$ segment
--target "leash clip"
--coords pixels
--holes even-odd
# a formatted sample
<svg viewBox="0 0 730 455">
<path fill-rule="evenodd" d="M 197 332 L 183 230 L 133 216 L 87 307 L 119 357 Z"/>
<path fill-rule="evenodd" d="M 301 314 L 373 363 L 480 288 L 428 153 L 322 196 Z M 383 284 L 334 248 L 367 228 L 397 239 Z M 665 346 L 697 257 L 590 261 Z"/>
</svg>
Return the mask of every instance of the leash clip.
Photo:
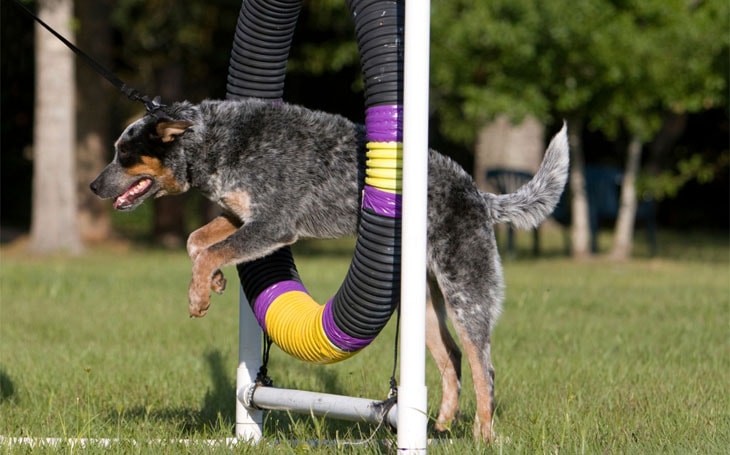
<svg viewBox="0 0 730 455">
<path fill-rule="evenodd" d="M 156 111 L 165 106 L 165 105 L 161 103 L 161 99 L 160 96 L 157 96 L 151 100 L 147 95 L 143 95 L 137 90 L 123 83 L 119 88 L 121 92 L 125 94 L 130 100 L 142 102 L 145 106 L 146 109 L 149 114 L 154 114 Z"/>
</svg>

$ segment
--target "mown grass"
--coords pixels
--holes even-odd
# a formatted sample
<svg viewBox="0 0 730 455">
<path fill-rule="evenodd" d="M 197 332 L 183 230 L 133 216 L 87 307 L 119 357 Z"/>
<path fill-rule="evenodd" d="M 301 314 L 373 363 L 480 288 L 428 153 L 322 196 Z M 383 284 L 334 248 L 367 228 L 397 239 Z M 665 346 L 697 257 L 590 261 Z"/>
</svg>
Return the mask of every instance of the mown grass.
<svg viewBox="0 0 730 455">
<path fill-rule="evenodd" d="M 615 263 L 599 260 L 579 264 L 557 254 L 561 245 L 547 242 L 545 256 L 533 260 L 523 253 L 504 264 L 508 288 L 504 314 L 493 336 L 493 355 L 497 373 L 496 442 L 489 447 L 471 440 L 474 399 L 469 370 L 465 364 L 461 417 L 448 435 L 430 446 L 431 453 L 725 453 L 730 444 L 730 266 L 727 236 L 662 235 L 662 257 Z M 234 269 L 226 270 L 231 286 L 224 296 L 214 298 L 214 307 L 203 320 L 188 319 L 186 295 L 190 264 L 183 252 L 106 248 L 78 257 L 32 258 L 13 248 L 0 250 L 0 435 L 7 437 L 113 438 L 123 441 L 109 448 L 86 447 L 84 451 L 128 453 L 304 453 L 393 453 L 394 436 L 382 428 L 276 413 L 267 413 L 263 446 L 210 447 L 202 441 L 233 436 L 238 312 Z M 269 372 L 278 386 L 379 398 L 386 396 L 393 359 L 394 326 L 392 322 L 369 348 L 351 359 L 333 366 L 309 366 L 273 350 Z M 338 287 L 350 262 L 351 242 L 310 242 L 297 248 L 297 262 L 307 286 L 318 301 L 325 301 Z M 429 414 L 437 413 L 440 388 L 437 370 L 428 358 Z M 24 453 L 31 447 L 4 445 L 0 452 Z M 42 451 L 73 452 L 81 448 L 63 445 Z M 348 445 L 372 437 L 373 443 Z M 179 443 L 177 439 L 192 439 L 192 444 Z"/>
</svg>

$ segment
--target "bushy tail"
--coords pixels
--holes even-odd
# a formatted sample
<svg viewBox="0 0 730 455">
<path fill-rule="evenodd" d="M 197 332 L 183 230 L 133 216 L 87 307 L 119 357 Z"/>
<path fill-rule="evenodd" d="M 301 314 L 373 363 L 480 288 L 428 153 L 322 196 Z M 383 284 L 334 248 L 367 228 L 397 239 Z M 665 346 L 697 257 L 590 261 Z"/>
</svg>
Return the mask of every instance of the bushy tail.
<svg viewBox="0 0 730 455">
<path fill-rule="evenodd" d="M 567 181 L 569 168 L 569 148 L 567 136 L 567 125 L 563 124 L 563 129 L 554 136 L 549 145 L 539 169 L 533 178 L 513 193 L 501 195 L 482 193 L 490 209 L 494 223 L 509 223 L 520 229 L 528 229 L 535 228 L 552 213 L 559 200 Z"/>
</svg>

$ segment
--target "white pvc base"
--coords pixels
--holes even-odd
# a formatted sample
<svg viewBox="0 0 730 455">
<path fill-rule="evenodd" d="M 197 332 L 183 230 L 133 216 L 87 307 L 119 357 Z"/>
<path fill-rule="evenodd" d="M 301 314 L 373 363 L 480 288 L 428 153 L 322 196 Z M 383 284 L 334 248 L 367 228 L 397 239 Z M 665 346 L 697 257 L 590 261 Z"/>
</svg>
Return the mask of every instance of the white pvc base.
<svg viewBox="0 0 730 455">
<path fill-rule="evenodd" d="M 254 383 L 238 390 L 238 399 L 248 408 L 259 408 L 269 410 L 278 410 L 307 415 L 319 416 L 355 422 L 378 424 L 384 422 L 396 428 L 397 420 L 397 407 L 393 405 L 384 416 L 380 401 L 369 399 L 323 393 L 271 387 L 257 387 Z"/>
<path fill-rule="evenodd" d="M 261 365 L 262 332 L 250 308 L 245 295 L 241 289 L 239 301 L 239 365 L 237 369 L 237 389 L 235 434 L 238 439 L 254 443 L 260 441 L 263 435 L 263 410 L 281 410 L 308 415 L 321 416 L 350 421 L 378 424 L 383 420 L 379 406 L 380 402 L 375 400 L 321 393 L 270 387 L 255 387 L 256 376 Z M 397 426 L 397 407 L 393 406 L 385 416 L 385 422 L 393 427 Z"/>
<path fill-rule="evenodd" d="M 239 302 L 239 364 L 236 377 L 236 390 L 240 391 L 249 384 L 254 383 L 261 364 L 262 340 L 262 332 L 256 320 L 242 289 L 241 288 Z M 236 400 L 236 418 L 235 433 L 237 438 L 251 442 L 257 442 L 263 437 L 263 411 L 245 407 L 241 400 Z"/>
</svg>

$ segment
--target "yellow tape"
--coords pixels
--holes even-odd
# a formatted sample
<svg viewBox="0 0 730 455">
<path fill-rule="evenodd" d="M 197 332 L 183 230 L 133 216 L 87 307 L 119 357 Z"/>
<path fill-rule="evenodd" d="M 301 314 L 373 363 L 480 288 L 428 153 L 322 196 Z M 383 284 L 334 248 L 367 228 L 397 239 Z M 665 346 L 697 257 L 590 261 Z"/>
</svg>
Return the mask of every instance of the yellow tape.
<svg viewBox="0 0 730 455">
<path fill-rule="evenodd" d="M 389 159 L 380 158 L 376 159 L 370 159 L 366 160 L 366 166 L 369 168 L 381 168 L 398 169 L 402 169 L 402 165 L 403 163 L 401 159 Z"/>
<path fill-rule="evenodd" d="M 365 179 L 365 183 L 370 186 L 374 187 L 380 190 L 393 193 L 400 193 L 402 189 L 402 182 L 398 180 L 377 178 L 367 177 Z"/>
<path fill-rule="evenodd" d="M 402 159 L 403 153 L 403 145 L 399 142 L 370 142 L 366 144 L 368 150 L 365 155 L 369 158 L 379 158 Z"/>
<path fill-rule="evenodd" d="M 402 169 L 396 169 L 376 168 L 374 169 L 370 168 L 366 170 L 366 175 L 369 177 L 376 178 L 389 179 L 393 180 L 402 178 Z"/>
<path fill-rule="evenodd" d="M 365 180 L 366 184 L 384 191 L 399 193 L 402 188 L 402 143 L 398 142 L 370 142 L 366 144 L 368 150 L 366 153 L 367 159 L 366 163 Z"/>
<path fill-rule="evenodd" d="M 266 314 L 266 325 L 269 336 L 283 351 L 301 360 L 317 364 L 327 364 L 337 362 L 352 356 L 356 352 L 346 352 L 339 349 L 331 343 L 324 332 L 322 324 L 322 314 L 325 306 L 317 304 L 307 293 L 299 291 L 290 291 L 281 295 L 274 300 L 269 307 Z"/>
</svg>

